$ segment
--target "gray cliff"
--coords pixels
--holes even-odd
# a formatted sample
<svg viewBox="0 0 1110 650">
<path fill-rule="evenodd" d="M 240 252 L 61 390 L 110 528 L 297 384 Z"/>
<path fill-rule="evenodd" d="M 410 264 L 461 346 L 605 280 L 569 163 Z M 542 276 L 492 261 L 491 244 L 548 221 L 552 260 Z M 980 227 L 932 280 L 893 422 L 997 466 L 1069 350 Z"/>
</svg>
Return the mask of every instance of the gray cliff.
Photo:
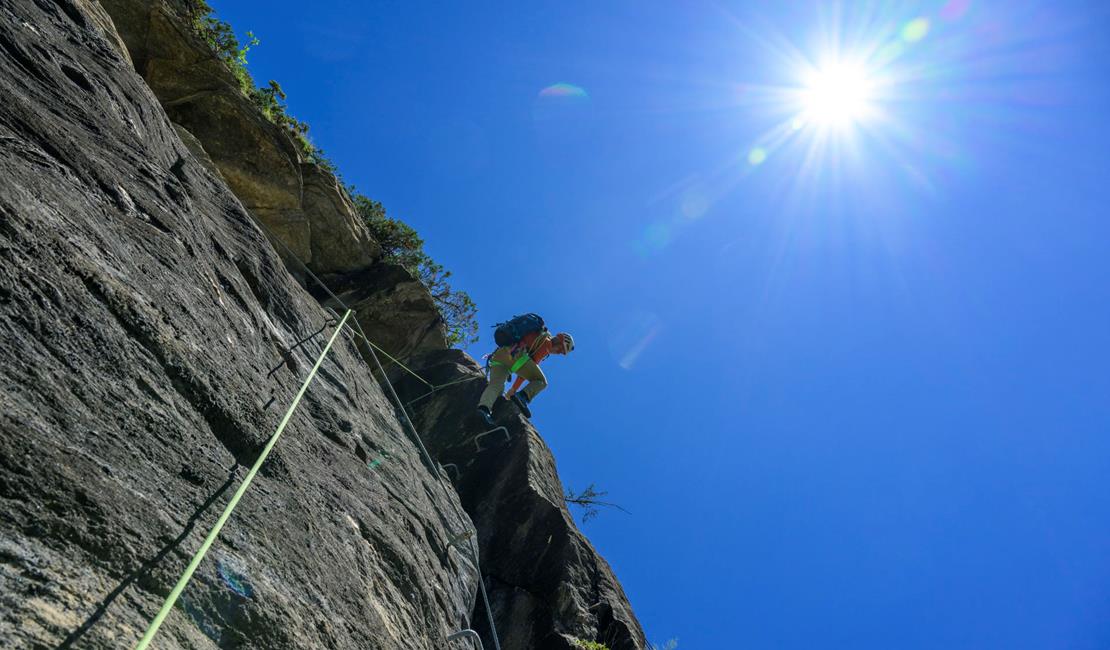
<svg viewBox="0 0 1110 650">
<path fill-rule="evenodd" d="M 307 279 L 298 259 L 326 279 L 374 340 L 435 384 L 467 380 L 426 396 L 426 385 L 389 372 L 435 462 L 453 466 L 444 472 L 427 464 L 364 344 L 344 331 L 278 444 L 164 626 L 154 648 L 448 648 L 447 635 L 473 625 L 492 649 L 476 564 L 460 538 L 475 538 L 502 649 L 570 649 L 575 638 L 603 642 L 614 650 L 644 649 L 643 634 L 616 579 L 567 514 L 553 458 L 537 432 L 507 404 L 497 406 L 508 435 L 473 440 L 483 428 L 472 409 L 485 382 L 472 358 L 447 348 L 443 325 L 427 292 L 403 269 L 386 263 L 333 175 L 303 158 L 287 134 L 260 115 L 191 28 L 185 4 L 168 0 L 9 0 L 0 5 L 0 359 L 0 646 L 112 648 L 133 646 L 270 435 L 334 327 L 339 304 Z"/>
</svg>

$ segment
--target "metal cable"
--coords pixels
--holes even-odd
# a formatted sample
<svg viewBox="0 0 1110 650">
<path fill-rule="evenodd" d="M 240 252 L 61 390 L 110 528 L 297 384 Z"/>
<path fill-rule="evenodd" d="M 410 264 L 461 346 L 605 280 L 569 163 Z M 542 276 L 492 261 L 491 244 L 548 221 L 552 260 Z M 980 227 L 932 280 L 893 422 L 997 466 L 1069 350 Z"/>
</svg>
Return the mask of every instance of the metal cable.
<svg viewBox="0 0 1110 650">
<path fill-rule="evenodd" d="M 287 425 L 344 325 L 352 312 L 348 310 L 342 319 L 315 363 L 269 441 L 230 500 L 212 529 L 167 597 L 158 613 L 135 648 L 135 650 L 145 650 L 153 639 L 160 627 L 218 535 L 250 485 L 261 466 L 268 457 Z"/>
<path fill-rule="evenodd" d="M 432 384 L 373 343 L 363 330 L 356 314 L 353 322 L 358 335 L 368 344 L 372 360 L 384 379 L 384 383 L 398 408 L 402 416 L 401 420 L 408 428 L 412 438 L 420 450 L 432 473 L 447 496 L 454 509 L 459 510 L 456 500 L 450 498 L 450 494 L 443 482 L 443 476 L 434 460 L 426 448 L 404 404 L 400 399 L 374 350 L 379 350 L 407 371 L 432 389 L 433 394 L 437 389 L 463 382 L 455 381 L 438 387 Z M 268 233 L 272 241 L 276 241 L 332 299 L 351 313 L 355 312 L 342 300 L 278 237 L 260 220 L 256 218 L 252 220 Z M 480 553 L 476 542 L 472 541 L 471 548 L 480 591 L 484 602 L 491 631 L 494 642 L 495 650 L 500 650 L 498 636 L 480 568 Z M 462 511 L 463 519 L 469 519 L 469 515 Z M 466 380 L 477 379 L 477 375 Z M 428 396 L 423 394 L 419 399 Z"/>
</svg>

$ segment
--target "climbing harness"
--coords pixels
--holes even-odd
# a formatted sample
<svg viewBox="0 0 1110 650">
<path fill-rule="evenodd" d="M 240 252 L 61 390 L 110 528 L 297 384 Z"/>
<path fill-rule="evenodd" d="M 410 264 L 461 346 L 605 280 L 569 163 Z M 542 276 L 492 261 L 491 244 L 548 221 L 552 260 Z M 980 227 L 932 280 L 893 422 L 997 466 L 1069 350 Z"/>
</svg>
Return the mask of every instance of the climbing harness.
<svg viewBox="0 0 1110 650">
<path fill-rule="evenodd" d="M 529 361 L 532 359 L 530 355 L 526 350 L 520 357 L 516 358 L 509 368 L 509 373 L 514 374 Z M 496 361 L 489 357 L 487 364 L 487 367 L 498 366 L 505 366 L 506 364 Z"/>
<path fill-rule="evenodd" d="M 536 337 L 530 344 L 526 346 L 519 342 L 519 341 L 510 348 L 510 356 L 517 354 L 519 350 L 519 356 L 515 357 L 509 369 L 510 374 L 514 374 L 528 362 L 532 360 L 532 356 L 542 345 L 546 341 L 551 339 L 550 334 L 544 329 L 537 333 Z M 486 362 L 487 369 L 493 366 L 503 366 L 507 365 L 492 358 L 496 351 L 492 354 L 486 355 L 487 364 Z M 507 345 L 502 345 L 498 349 L 510 347 Z"/>
</svg>

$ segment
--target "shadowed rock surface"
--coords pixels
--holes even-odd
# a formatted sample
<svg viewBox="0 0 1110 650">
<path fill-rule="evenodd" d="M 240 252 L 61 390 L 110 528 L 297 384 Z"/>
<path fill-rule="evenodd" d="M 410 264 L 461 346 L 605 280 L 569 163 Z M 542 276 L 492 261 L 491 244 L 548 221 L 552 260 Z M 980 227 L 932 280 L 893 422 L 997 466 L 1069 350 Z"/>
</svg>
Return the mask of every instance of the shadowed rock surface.
<svg viewBox="0 0 1110 650">
<path fill-rule="evenodd" d="M 325 276 L 328 286 L 343 303 L 353 309 L 366 332 L 380 348 L 396 359 L 406 362 L 414 355 L 426 352 L 446 349 L 448 345 L 445 325 L 429 292 L 408 270 L 397 264 L 380 263 L 364 271 L 338 276 Z M 309 284 L 309 290 L 328 307 L 339 311 L 341 305 L 315 284 Z M 398 378 L 404 371 L 383 359 L 391 378 Z"/>
<path fill-rule="evenodd" d="M 429 394 L 426 387 L 411 377 L 397 381 L 402 400 L 408 403 L 427 447 L 443 463 L 457 466 L 450 470 L 462 503 L 477 527 L 484 575 L 502 647 L 544 650 L 571 650 L 575 639 L 602 642 L 612 650 L 638 650 L 645 647 L 644 634 L 613 571 L 577 528 L 563 501 L 563 492 L 552 453 L 532 425 L 505 399 L 497 399 L 493 416 L 508 431 L 475 437 L 489 428 L 473 411 L 486 382 L 478 362 L 456 349 L 430 353 L 415 360 L 421 375 L 438 386 L 470 377 L 474 378 Z M 475 615 L 475 623 L 489 647 L 493 644 L 483 619 Z"/>
<path fill-rule="evenodd" d="M 246 471 L 235 463 L 250 463 L 269 436 L 332 329 L 319 331 L 329 315 L 293 280 L 233 194 L 189 152 L 143 82 L 95 23 L 74 4 L 13 0 L 0 6 L 0 359 L 0 627 L 2 647 L 132 647 Z M 353 344 L 342 336 L 277 447 L 160 633 L 158 648 L 441 648 L 468 615 L 477 574 L 444 541 L 470 525 L 451 493 L 427 470 Z"/>
</svg>

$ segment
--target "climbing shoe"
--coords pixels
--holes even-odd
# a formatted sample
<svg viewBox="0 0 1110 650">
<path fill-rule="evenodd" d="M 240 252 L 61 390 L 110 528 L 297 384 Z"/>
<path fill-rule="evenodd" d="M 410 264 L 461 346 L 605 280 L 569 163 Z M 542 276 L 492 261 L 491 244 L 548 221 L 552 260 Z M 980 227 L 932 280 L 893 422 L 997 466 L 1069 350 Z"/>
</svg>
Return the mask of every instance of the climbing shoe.
<svg viewBox="0 0 1110 650">
<path fill-rule="evenodd" d="M 520 410 L 526 417 L 530 419 L 532 415 L 528 406 L 530 399 L 526 393 L 519 392 L 512 395 L 511 400 Z"/>
<path fill-rule="evenodd" d="M 493 419 L 492 414 L 489 408 L 483 405 L 478 405 L 477 410 L 478 414 L 483 418 L 486 423 L 492 427 L 496 425 Z"/>
</svg>

